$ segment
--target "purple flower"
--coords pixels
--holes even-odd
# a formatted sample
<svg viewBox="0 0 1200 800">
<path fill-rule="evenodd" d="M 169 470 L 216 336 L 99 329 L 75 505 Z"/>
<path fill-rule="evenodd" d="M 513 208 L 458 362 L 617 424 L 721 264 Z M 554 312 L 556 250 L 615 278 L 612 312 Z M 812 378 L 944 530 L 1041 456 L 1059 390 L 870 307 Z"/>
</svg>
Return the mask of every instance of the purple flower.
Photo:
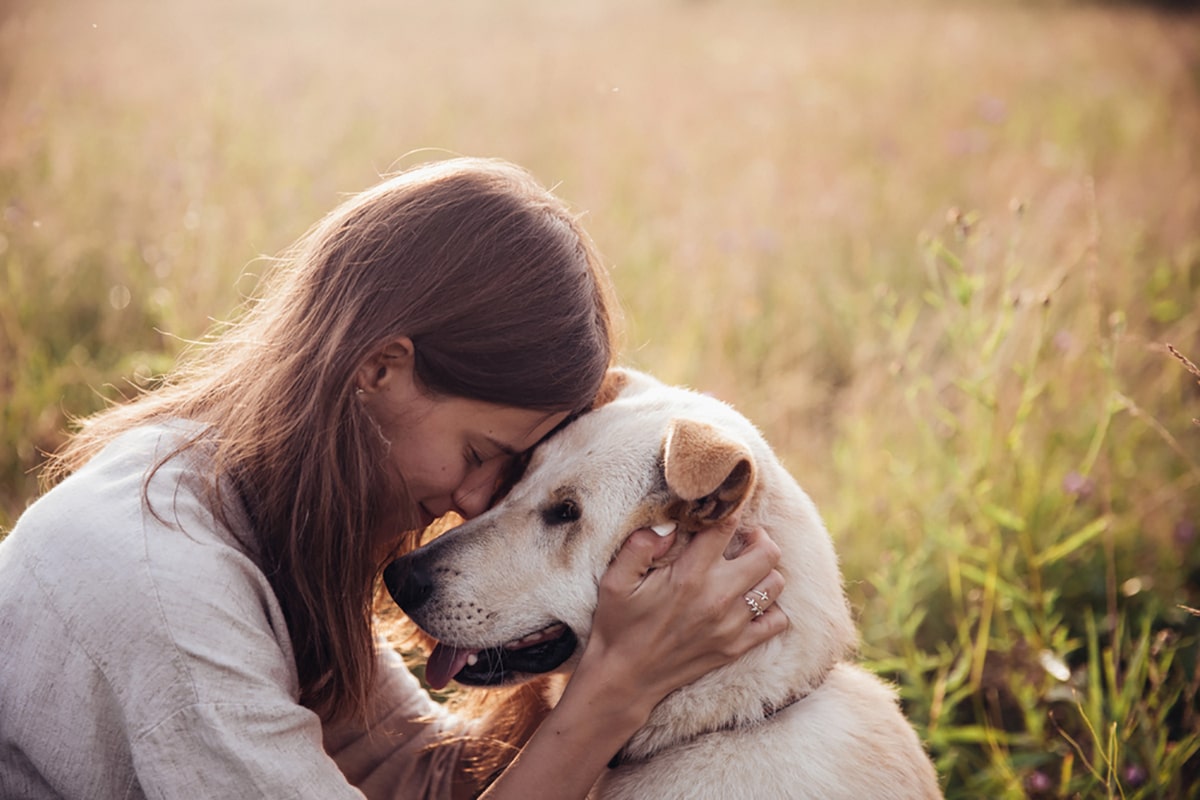
<svg viewBox="0 0 1200 800">
<path fill-rule="evenodd" d="M 1095 488 L 1095 483 L 1090 477 L 1084 476 L 1077 472 L 1071 471 L 1064 477 L 1062 485 L 1064 492 L 1082 499 L 1086 499 L 1091 496 Z"/>
<path fill-rule="evenodd" d="M 977 107 L 979 116 L 986 122 L 992 124 L 999 124 L 1005 121 L 1008 115 L 1007 105 L 1003 99 L 993 96 L 984 96 L 979 99 Z"/>
<path fill-rule="evenodd" d="M 1132 788 L 1140 787 L 1145 781 L 1147 777 L 1146 770 L 1141 766 L 1137 764 L 1129 764 L 1123 771 L 1123 778 L 1127 787 Z"/>
<path fill-rule="evenodd" d="M 1062 354 L 1070 354 L 1075 350 L 1076 344 L 1076 340 L 1074 336 L 1070 331 L 1064 330 L 1059 330 L 1053 337 L 1052 342 L 1055 349 Z"/>
<path fill-rule="evenodd" d="M 1037 795 L 1049 792 L 1053 787 L 1053 783 L 1050 777 L 1040 770 L 1035 770 L 1027 775 L 1025 781 L 1026 788 L 1029 794 Z"/>
</svg>

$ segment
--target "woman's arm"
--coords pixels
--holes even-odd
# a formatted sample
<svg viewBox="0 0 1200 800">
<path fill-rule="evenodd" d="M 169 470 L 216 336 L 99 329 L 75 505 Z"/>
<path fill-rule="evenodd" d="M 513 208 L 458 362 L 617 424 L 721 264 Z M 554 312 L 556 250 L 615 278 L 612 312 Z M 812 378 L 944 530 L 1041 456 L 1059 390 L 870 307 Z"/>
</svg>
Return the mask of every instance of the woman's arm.
<svg viewBox="0 0 1200 800">
<path fill-rule="evenodd" d="M 784 583 L 774 568 L 779 558 L 779 548 L 761 531 L 743 532 L 747 545 L 736 558 L 726 561 L 722 555 L 734 532 L 735 524 L 727 523 L 696 535 L 674 563 L 651 571 L 651 564 L 668 550 L 675 535 L 659 538 L 647 530 L 633 533 L 603 577 L 593 629 L 581 661 L 561 699 L 506 771 L 481 796 L 487 800 L 515 800 L 584 798 L 612 757 L 647 720 L 653 707 L 670 692 L 735 659 L 785 629 L 788 621 L 774 605 L 764 615 L 753 620 L 742 597 L 752 588 L 764 583 L 775 597 Z"/>
</svg>

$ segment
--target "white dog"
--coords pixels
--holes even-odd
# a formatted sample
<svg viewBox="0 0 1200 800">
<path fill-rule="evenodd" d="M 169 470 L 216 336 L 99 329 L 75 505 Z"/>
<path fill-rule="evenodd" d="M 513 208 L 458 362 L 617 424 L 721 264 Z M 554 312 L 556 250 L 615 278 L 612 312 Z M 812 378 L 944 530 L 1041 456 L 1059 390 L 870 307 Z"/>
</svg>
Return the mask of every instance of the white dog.
<svg viewBox="0 0 1200 800">
<path fill-rule="evenodd" d="M 434 686 L 450 679 L 477 686 L 518 682 L 551 672 L 569 673 L 588 637 L 601 576 L 630 530 L 672 521 L 681 532 L 668 560 L 694 532 L 736 512 L 744 527 L 762 526 L 781 549 L 786 588 L 777 602 L 789 620 L 789 629 L 733 663 L 673 692 L 654 709 L 648 724 L 631 738 L 592 792 L 599 798 L 854 798 L 941 798 L 936 774 L 915 733 L 901 713 L 894 690 L 851 660 L 857 639 L 832 543 L 811 500 L 782 466 L 754 426 L 731 407 L 708 396 L 668 386 L 640 373 L 622 370 L 609 375 L 615 397 L 577 419 L 536 449 L 522 478 L 496 507 L 393 563 L 384 574 L 390 592 L 413 621 L 438 641 L 425 673 Z"/>
</svg>

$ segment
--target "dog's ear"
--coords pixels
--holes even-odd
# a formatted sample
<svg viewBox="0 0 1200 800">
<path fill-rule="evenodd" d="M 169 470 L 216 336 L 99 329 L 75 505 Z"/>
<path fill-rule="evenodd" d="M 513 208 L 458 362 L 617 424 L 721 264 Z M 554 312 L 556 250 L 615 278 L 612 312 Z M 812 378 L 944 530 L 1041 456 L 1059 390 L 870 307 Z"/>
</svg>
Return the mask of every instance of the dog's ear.
<svg viewBox="0 0 1200 800">
<path fill-rule="evenodd" d="M 601 385 L 589 409 L 594 410 L 614 401 L 619 397 L 624 398 L 663 385 L 659 381 L 648 374 L 631 368 L 621 367 L 610 367 L 607 371 Z"/>
<path fill-rule="evenodd" d="M 745 445 L 712 425 L 694 420 L 676 419 L 671 422 L 664 442 L 663 457 L 665 479 L 669 489 L 682 501 L 673 515 L 688 527 L 705 527 L 723 519 L 735 512 L 749 496 L 755 477 L 755 468 L 751 453 Z"/>
<path fill-rule="evenodd" d="M 590 410 L 594 410 L 615 400 L 630 382 L 630 374 L 618 367 L 611 367 L 607 371 L 598 392 L 593 400 Z"/>
</svg>

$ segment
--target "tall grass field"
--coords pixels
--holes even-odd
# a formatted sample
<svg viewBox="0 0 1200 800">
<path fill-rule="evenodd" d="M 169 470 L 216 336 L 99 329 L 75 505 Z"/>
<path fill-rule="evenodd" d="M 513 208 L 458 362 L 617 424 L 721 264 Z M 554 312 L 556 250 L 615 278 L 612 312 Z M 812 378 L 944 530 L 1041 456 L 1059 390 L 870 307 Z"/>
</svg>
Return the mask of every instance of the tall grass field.
<svg viewBox="0 0 1200 800">
<path fill-rule="evenodd" d="M 217 323 L 234 318 L 275 255 L 341 199 L 389 171 L 454 154 L 506 157 L 525 166 L 579 210 L 609 264 L 625 313 L 623 361 L 730 401 L 757 423 L 822 510 L 838 548 L 867 666 L 895 683 L 951 798 L 1200 798 L 1200 421 L 1200 205 L 1200 15 L 1118 3 L 844 0 L 519 0 L 288 2 L 284 0 L 9 0 L 0 9 L 0 532 L 38 495 L 38 465 L 78 417 L 149 386 Z"/>
</svg>

